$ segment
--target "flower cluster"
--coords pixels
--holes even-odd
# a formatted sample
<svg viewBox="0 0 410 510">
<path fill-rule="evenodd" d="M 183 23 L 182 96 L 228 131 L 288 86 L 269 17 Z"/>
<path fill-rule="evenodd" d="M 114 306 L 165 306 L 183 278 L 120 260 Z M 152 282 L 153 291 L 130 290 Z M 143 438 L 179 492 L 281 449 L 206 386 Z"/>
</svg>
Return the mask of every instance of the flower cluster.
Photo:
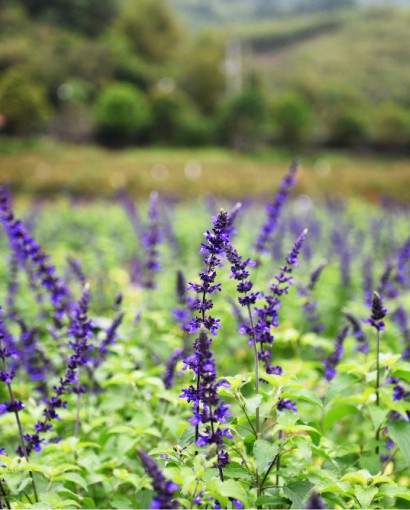
<svg viewBox="0 0 410 510">
<path fill-rule="evenodd" d="M 158 199 L 158 193 L 152 192 L 150 199 L 150 204 L 148 218 L 149 216 L 149 222 L 143 236 L 143 244 L 147 253 L 147 257 L 144 269 L 145 269 L 144 276 L 143 286 L 148 289 L 154 289 L 156 285 L 154 278 L 155 273 L 160 270 L 159 257 L 159 252 L 158 247 L 162 238 L 159 222 Z"/>
<path fill-rule="evenodd" d="M 290 189 L 296 183 L 295 178 L 298 167 L 298 160 L 294 160 L 289 169 L 286 175 L 281 182 L 280 188 L 273 202 L 269 204 L 266 209 L 267 213 L 267 218 L 257 239 L 255 247 L 257 253 L 261 254 L 268 251 L 268 245 L 272 238 L 273 233 L 276 230 L 280 213 L 288 197 Z"/>
<path fill-rule="evenodd" d="M 144 468 L 147 474 L 151 479 L 153 488 L 156 494 L 150 506 L 151 509 L 176 509 L 179 507 L 177 502 L 174 498 L 174 493 L 180 488 L 176 483 L 167 480 L 159 468 L 156 462 L 143 450 L 138 450 L 138 454 L 142 462 Z"/>
<path fill-rule="evenodd" d="M 326 367 L 325 372 L 325 377 L 327 381 L 331 380 L 337 375 L 336 367 L 342 358 L 343 353 L 344 349 L 343 344 L 346 337 L 348 333 L 350 326 L 346 325 L 341 328 L 338 334 L 335 343 L 335 348 L 331 355 L 323 362 L 324 366 Z"/>
<path fill-rule="evenodd" d="M 123 320 L 124 316 L 124 312 L 120 312 L 113 320 L 111 324 L 106 331 L 103 339 L 100 344 L 99 349 L 99 353 L 93 362 L 94 367 L 100 366 L 109 352 L 109 347 L 115 343 L 118 334 L 117 332 Z"/>
<path fill-rule="evenodd" d="M 306 298 L 303 307 L 305 314 L 305 320 L 311 324 L 310 330 L 317 333 L 321 333 L 324 329 L 323 325 L 319 324 L 320 317 L 317 311 L 318 306 L 317 301 L 313 299 L 312 293 L 319 279 L 322 272 L 326 266 L 326 262 L 323 262 L 311 273 L 308 285 L 306 287 L 302 286 L 299 286 L 299 293 Z"/>
<path fill-rule="evenodd" d="M 16 258 L 21 265 L 28 266 L 35 281 L 40 283 L 50 295 L 51 302 L 54 308 L 56 322 L 59 323 L 63 317 L 68 314 L 70 307 L 70 294 L 63 281 L 56 276 L 54 266 L 50 263 L 49 259 L 40 246 L 29 234 L 22 222 L 15 217 L 10 204 L 10 199 L 4 188 L 0 185 L 0 217 L 9 239 L 10 244 Z"/>
<path fill-rule="evenodd" d="M 193 307 L 200 313 L 200 317 L 196 316 L 191 319 L 188 324 L 189 332 L 193 333 L 197 332 L 202 323 L 207 330 L 213 335 L 217 335 L 216 331 L 221 327 L 219 320 L 205 313 L 213 307 L 213 301 L 207 297 L 221 290 L 221 284 L 215 284 L 216 272 L 216 268 L 221 265 L 221 258 L 225 251 L 230 238 L 229 232 L 231 225 L 231 219 L 229 213 L 221 209 L 217 217 L 212 217 L 213 225 L 212 231 L 205 232 L 205 238 L 206 242 L 201 243 L 201 248 L 200 253 L 205 254 L 204 263 L 206 268 L 199 273 L 199 277 L 202 283 L 200 284 L 190 282 L 187 290 L 192 290 L 199 294 L 195 301 Z"/>
<path fill-rule="evenodd" d="M 355 349 L 359 352 L 368 353 L 369 351 L 369 345 L 366 337 L 363 331 L 360 323 L 358 319 L 354 315 L 347 311 L 345 311 L 344 314 L 346 318 L 351 325 L 353 334 L 359 343 L 360 345 Z"/>
<path fill-rule="evenodd" d="M 27 442 L 27 452 L 29 455 L 32 450 L 39 451 L 44 440 L 40 438 L 40 434 L 52 430 L 52 425 L 50 422 L 54 420 L 59 421 L 58 409 L 67 407 L 67 403 L 60 398 L 65 394 L 70 392 L 81 394 L 85 392 L 87 388 L 79 383 L 78 370 L 80 367 L 88 364 L 90 360 L 89 352 L 93 347 L 88 343 L 92 335 L 93 323 L 88 318 L 88 305 L 90 297 L 88 285 L 83 288 L 82 295 L 73 312 L 69 332 L 71 339 L 69 344 L 74 352 L 70 357 L 68 361 L 66 370 L 58 385 L 53 387 L 53 395 L 45 401 L 46 406 L 43 412 L 44 419 L 38 421 L 35 427 L 36 433 L 31 435 L 25 435 L 24 437 Z"/>
<path fill-rule="evenodd" d="M 387 309 L 384 308 L 383 301 L 379 293 L 375 291 L 373 295 L 372 305 L 371 310 L 371 317 L 367 320 L 367 324 L 368 324 L 375 328 L 376 330 L 381 331 L 385 329 L 385 325 L 383 320 L 387 314 Z"/>
<path fill-rule="evenodd" d="M 229 463 L 229 454 L 223 450 L 223 437 L 232 438 L 228 428 L 219 428 L 218 425 L 226 423 L 226 418 L 233 415 L 228 412 L 229 406 L 218 396 L 218 388 L 225 383 L 222 381 L 217 382 L 215 363 L 211 349 L 212 341 L 207 335 L 205 329 L 201 327 L 199 335 L 194 344 L 195 351 L 193 355 L 185 360 L 186 367 L 192 369 L 197 376 L 198 383 L 196 389 L 192 384 L 188 389 L 184 389 L 180 397 L 186 399 L 194 404 L 194 415 L 190 421 L 195 426 L 198 432 L 200 424 L 206 425 L 196 436 L 198 446 L 203 446 L 216 443 L 218 459 L 217 467 L 222 468 Z"/>
<path fill-rule="evenodd" d="M 292 277 L 293 267 L 298 266 L 298 257 L 302 246 L 307 234 L 305 229 L 295 242 L 293 247 L 286 257 L 286 264 L 280 268 L 280 273 L 275 278 L 276 282 L 271 285 L 269 294 L 259 296 L 264 299 L 264 306 L 260 308 L 255 306 L 255 313 L 257 321 L 253 328 L 249 325 L 244 325 L 239 332 L 246 333 L 260 345 L 258 356 L 259 360 L 264 364 L 265 369 L 268 374 L 273 374 L 280 375 L 283 369 L 279 366 L 274 366 L 269 362 L 272 356 L 272 352 L 271 348 L 273 344 L 274 338 L 271 332 L 271 327 L 278 327 L 278 312 L 280 308 L 281 300 L 282 295 L 287 293 L 289 288 L 292 284 Z"/>
</svg>

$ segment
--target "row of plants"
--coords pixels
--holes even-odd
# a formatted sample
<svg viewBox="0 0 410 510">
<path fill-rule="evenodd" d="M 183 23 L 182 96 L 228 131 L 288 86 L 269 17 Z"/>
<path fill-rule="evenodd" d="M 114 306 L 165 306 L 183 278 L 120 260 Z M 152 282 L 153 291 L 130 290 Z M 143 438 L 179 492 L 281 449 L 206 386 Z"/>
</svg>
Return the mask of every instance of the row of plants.
<svg viewBox="0 0 410 510">
<path fill-rule="evenodd" d="M 176 203 L 153 192 L 148 204 L 137 204 L 124 192 L 112 203 L 32 204 L 21 221 L 4 187 L 0 191 L 3 253 L 10 255 L 0 261 L 3 278 L 0 332 L 1 382 L 0 504 L 7 508 L 387 508 L 406 508 L 410 499 L 410 388 L 408 296 L 409 264 L 408 210 L 387 203 L 377 210 L 365 204 L 326 203 L 319 205 L 289 199 L 299 166 L 294 161 L 266 209 L 251 200 L 221 209 L 216 198 L 196 204 Z"/>
</svg>

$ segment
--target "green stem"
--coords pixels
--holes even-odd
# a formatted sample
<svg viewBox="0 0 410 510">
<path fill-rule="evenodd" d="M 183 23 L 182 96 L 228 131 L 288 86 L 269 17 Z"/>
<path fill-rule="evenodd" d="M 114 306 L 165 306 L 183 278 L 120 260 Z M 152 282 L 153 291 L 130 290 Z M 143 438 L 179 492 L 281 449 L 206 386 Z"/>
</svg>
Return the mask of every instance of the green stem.
<svg viewBox="0 0 410 510">
<path fill-rule="evenodd" d="M 380 405 L 380 397 L 379 393 L 380 383 L 380 331 L 381 330 L 377 329 L 377 356 L 376 379 L 376 405 L 379 409 Z M 375 438 L 377 443 L 375 451 L 378 456 L 380 450 L 379 446 L 380 434 L 380 426 L 379 426 L 376 431 L 376 436 Z"/>
<path fill-rule="evenodd" d="M 17 425 L 19 433 L 19 439 L 21 450 L 27 463 L 28 461 L 28 454 L 24 440 L 24 436 L 21 423 L 17 409 L 14 412 Z M 36 487 L 34 479 L 33 473 L 30 469 L 29 473 L 31 480 L 36 503 L 39 501 L 38 498 Z M 16 402 L 12 388 L 11 384 L 7 384 L 9 394 L 11 402 L 15 404 Z M 5 357 L 3 360 L 3 366 L 4 372 L 8 371 Z M 1 340 L 0 342 L 0 350 L 3 346 Z"/>
<path fill-rule="evenodd" d="M 3 484 L 4 480 L 2 478 L 0 481 L 0 487 L 2 495 L 2 499 L 3 499 L 7 508 L 7 509 L 11 509 L 11 507 L 6 493 Z"/>
</svg>

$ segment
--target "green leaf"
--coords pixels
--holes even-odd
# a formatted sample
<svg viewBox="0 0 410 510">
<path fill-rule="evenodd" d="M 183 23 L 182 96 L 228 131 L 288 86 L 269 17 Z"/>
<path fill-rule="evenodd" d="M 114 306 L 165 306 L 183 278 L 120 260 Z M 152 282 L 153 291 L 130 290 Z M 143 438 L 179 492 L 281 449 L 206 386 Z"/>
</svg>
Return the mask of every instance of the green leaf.
<svg viewBox="0 0 410 510">
<path fill-rule="evenodd" d="M 274 493 L 268 494 L 261 496 L 256 500 L 255 505 L 256 507 L 260 507 L 264 505 L 268 506 L 268 508 L 278 507 L 281 508 L 286 508 L 289 504 L 289 500 L 279 495 L 279 490 Z"/>
<path fill-rule="evenodd" d="M 178 441 L 179 446 L 183 447 L 185 446 L 192 441 L 195 436 L 195 429 L 192 425 L 188 425 L 184 430 L 182 434 L 179 439 L 179 443 Z"/>
<path fill-rule="evenodd" d="M 328 412 L 326 413 L 323 424 L 324 432 L 328 431 L 334 424 L 336 422 L 348 415 L 356 414 L 360 414 L 359 410 L 355 406 L 344 404 L 345 405 L 340 405 L 330 408 Z"/>
<path fill-rule="evenodd" d="M 350 374 L 340 374 L 335 377 L 330 383 L 327 391 L 326 396 L 325 402 L 326 404 L 332 401 L 335 397 L 339 396 L 342 392 L 351 387 L 357 381 L 357 377 Z"/>
<path fill-rule="evenodd" d="M 374 487 L 362 487 L 358 485 L 354 488 L 355 495 L 360 504 L 361 508 L 370 508 L 371 503 L 374 497 L 378 492 L 378 489 Z"/>
<path fill-rule="evenodd" d="M 248 506 L 248 500 L 247 495 L 244 489 L 240 483 L 233 480 L 226 480 L 223 482 L 218 478 L 213 478 L 208 485 L 207 489 L 213 494 L 214 498 L 219 500 L 220 495 L 224 498 L 232 498 L 237 499 L 243 503 L 246 509 Z M 221 501 L 219 502 L 224 506 Z"/>
<path fill-rule="evenodd" d="M 86 491 L 88 487 L 87 483 L 83 477 L 77 473 L 71 472 L 67 472 L 55 477 L 55 480 L 69 481 L 74 483 L 80 486 Z"/>
<path fill-rule="evenodd" d="M 232 478 L 237 478 L 248 479 L 252 477 L 251 473 L 247 470 L 240 464 L 236 462 L 231 462 L 223 469 L 225 477 Z"/>
<path fill-rule="evenodd" d="M 301 387 L 300 388 L 296 387 L 290 387 L 283 393 L 282 398 L 297 398 L 308 402 L 313 404 L 319 408 L 319 409 L 323 410 L 323 403 L 321 399 L 313 392 L 305 388 Z"/>
<path fill-rule="evenodd" d="M 127 509 L 132 508 L 132 502 L 128 498 L 123 495 L 119 494 L 115 494 L 112 499 L 111 501 L 111 505 L 116 509 Z"/>
<path fill-rule="evenodd" d="M 245 398 L 245 399 L 247 414 L 251 416 L 255 415 L 257 407 L 258 408 L 259 408 L 262 402 L 262 395 L 258 394 L 251 398 Z"/>
<path fill-rule="evenodd" d="M 375 430 L 378 430 L 383 423 L 385 422 L 387 415 L 389 411 L 373 407 L 369 408 L 370 414 Z"/>
<path fill-rule="evenodd" d="M 290 500 L 291 498 L 292 504 L 291 508 L 295 508 L 299 509 L 304 508 L 304 500 L 306 497 L 312 486 L 312 484 L 306 481 L 298 481 L 285 486 L 283 490 L 286 496 L 288 496 Z"/>
<path fill-rule="evenodd" d="M 393 440 L 398 446 L 401 452 L 405 457 L 409 466 L 410 466 L 410 422 L 398 421 L 389 427 L 389 432 Z"/>
<path fill-rule="evenodd" d="M 260 474 L 263 473 L 274 460 L 279 451 L 279 447 L 277 445 L 273 445 L 267 441 L 263 440 L 258 440 L 254 442 L 254 447 L 253 451 L 257 469 Z"/>
</svg>

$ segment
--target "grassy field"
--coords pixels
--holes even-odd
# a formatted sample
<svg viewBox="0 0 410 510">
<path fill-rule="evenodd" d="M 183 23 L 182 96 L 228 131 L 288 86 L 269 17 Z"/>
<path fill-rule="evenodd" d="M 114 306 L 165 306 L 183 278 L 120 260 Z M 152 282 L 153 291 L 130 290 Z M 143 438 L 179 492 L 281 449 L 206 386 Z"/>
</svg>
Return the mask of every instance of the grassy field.
<svg viewBox="0 0 410 510">
<path fill-rule="evenodd" d="M 281 178 L 293 155 L 282 151 L 262 152 L 250 155 L 239 154 L 216 148 L 198 149 L 130 149 L 122 151 L 110 151 L 94 146 L 72 146 L 45 140 L 33 142 L 20 142 L 3 140 L 0 144 L 0 180 L 19 193 L 42 194 L 70 193 L 91 196 L 107 196 L 124 187 L 135 195 L 144 195 L 154 189 L 184 197 L 193 197 L 210 193 L 238 197 L 253 195 L 268 196 L 276 189 Z M 301 168 L 298 180 L 297 192 L 308 194 L 315 198 L 326 196 L 357 196 L 375 201 L 385 196 L 398 201 L 410 202 L 410 160 L 402 158 L 373 158 L 331 152 L 318 154 L 301 155 Z"/>
</svg>

